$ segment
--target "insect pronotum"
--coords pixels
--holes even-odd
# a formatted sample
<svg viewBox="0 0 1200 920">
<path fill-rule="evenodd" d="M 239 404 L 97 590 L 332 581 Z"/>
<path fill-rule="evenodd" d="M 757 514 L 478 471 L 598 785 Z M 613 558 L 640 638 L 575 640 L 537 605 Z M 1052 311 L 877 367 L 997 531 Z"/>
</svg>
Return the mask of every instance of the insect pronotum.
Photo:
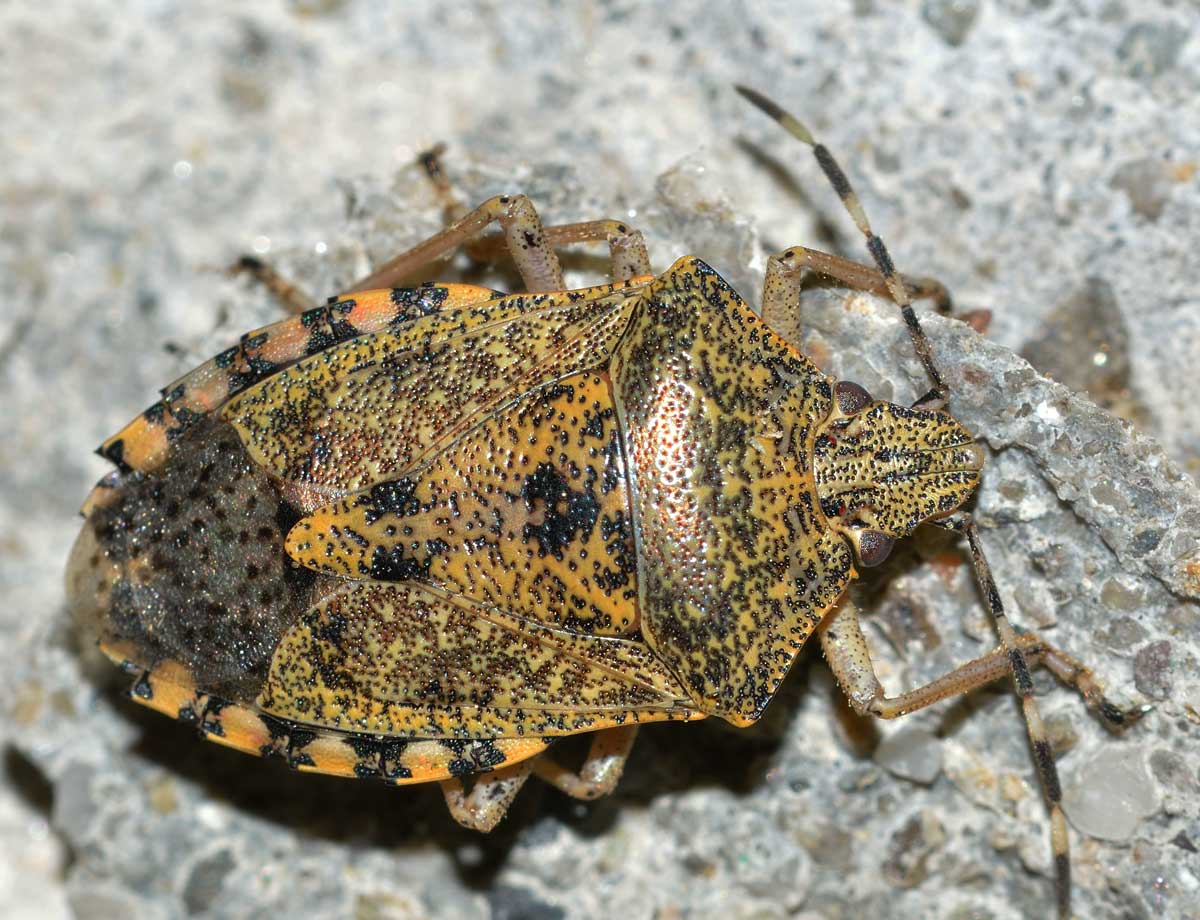
<svg viewBox="0 0 1200 920">
<path fill-rule="evenodd" d="M 640 232 L 615 219 L 545 227 L 527 197 L 499 196 L 460 216 L 434 152 L 422 160 L 455 219 L 442 231 L 313 310 L 300 291 L 254 260 L 242 261 L 299 314 L 251 333 L 163 391 L 161 399 L 99 448 L 117 467 L 92 490 L 67 572 L 71 605 L 108 656 L 134 674 L 133 699 L 196 725 L 205 737 L 248 753 L 281 755 L 296 769 L 404 783 L 440 782 L 454 818 L 481 831 L 494 826 L 532 772 L 572 796 L 590 799 L 614 788 L 641 722 L 717 717 L 745 726 L 759 719 L 806 641 L 816 634 L 837 681 L 857 711 L 889 719 L 1012 674 L 1050 810 L 1060 913 L 1068 911 L 1069 859 L 1056 770 L 1032 693 L 1029 668 L 1041 664 L 1072 685 L 1113 725 L 1131 717 L 1106 701 L 1088 669 L 1032 633 L 1017 635 L 1007 620 L 966 503 L 978 486 L 983 453 L 944 408 L 947 392 L 910 299 L 945 297 L 941 286 L 898 275 L 838 164 L 800 123 L 751 89 L 738 91 L 810 147 L 867 241 L 876 268 L 795 246 L 769 259 L 760 318 L 707 264 L 686 256 L 655 277 Z M 888 698 L 878 682 L 847 586 L 923 521 L 962 533 L 1001 646 L 916 690 Z M 831 379 L 771 329 L 771 317 L 793 317 L 809 269 L 892 297 L 933 386 L 912 408 L 875 400 L 859 384 Z M 508 251 L 528 292 L 509 294 L 464 284 L 397 285 L 464 244 L 478 254 Z M 612 283 L 566 291 L 554 246 L 597 240 L 610 246 Z M 594 736 L 582 769 L 569 771 L 547 749 L 557 737 L 585 732 Z"/>
</svg>

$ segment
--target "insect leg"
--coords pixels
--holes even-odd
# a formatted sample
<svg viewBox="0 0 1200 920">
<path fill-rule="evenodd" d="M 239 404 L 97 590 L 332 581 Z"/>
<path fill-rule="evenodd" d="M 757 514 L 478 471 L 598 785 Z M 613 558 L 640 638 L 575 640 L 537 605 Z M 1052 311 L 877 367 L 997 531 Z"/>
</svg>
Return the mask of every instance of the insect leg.
<svg viewBox="0 0 1200 920">
<path fill-rule="evenodd" d="M 549 754 L 536 758 L 533 767 L 535 774 L 571 797 L 583 800 L 591 800 L 610 793 L 617 785 L 635 740 L 638 725 L 627 725 L 599 731 L 593 736 L 587 756 L 578 773 L 574 773 L 559 763 Z"/>
<path fill-rule="evenodd" d="M 652 273 L 643 235 L 623 222 L 610 219 L 600 219 L 585 222 L 547 226 L 544 231 L 551 246 L 555 247 L 582 242 L 608 242 L 611 262 L 610 272 L 612 280 L 621 281 Z M 503 252 L 503 240 L 495 237 L 482 239 L 478 246 L 470 250 L 472 257 L 485 261 L 493 259 Z"/>
<path fill-rule="evenodd" d="M 1056 767 L 1040 715 L 1033 700 L 1028 658 L 1015 636 L 990 655 L 964 665 L 921 688 L 894 698 L 885 697 L 876 675 L 854 605 L 847 597 L 838 610 L 826 617 L 818 632 L 822 648 L 837 681 L 857 712 L 892 718 L 923 708 L 947 697 L 964 693 L 999 677 L 995 667 L 997 659 L 1004 662 L 1004 671 L 1013 674 L 1022 703 L 1039 776 L 1050 809 L 1052 850 L 1056 873 L 1056 893 L 1060 918 L 1069 916 L 1070 867 L 1067 829 L 1061 806 L 1061 790 Z"/>
<path fill-rule="evenodd" d="M 769 257 L 762 295 L 761 314 L 765 322 L 791 342 L 799 342 L 802 329 L 802 320 L 799 305 L 806 270 L 830 277 L 855 290 L 862 290 L 887 296 L 889 292 L 886 281 L 877 270 L 848 259 L 799 246 L 795 246 Z M 901 279 L 912 300 L 931 299 L 938 312 L 950 315 L 953 309 L 952 300 L 945 286 L 934 278 L 905 276 Z M 989 311 L 972 311 L 959 317 L 979 331 L 983 331 L 990 316 Z"/>
<path fill-rule="evenodd" d="M 821 624 L 819 636 L 826 659 L 835 678 L 856 712 L 886 719 L 896 718 L 922 709 L 948 698 L 970 692 L 1012 674 L 1009 656 L 1004 648 L 999 648 L 959 666 L 921 687 L 893 696 L 886 695 L 876 676 L 867 641 L 861 627 L 856 606 L 846 597 L 835 612 Z M 1016 636 L 1015 644 L 1024 654 L 1030 668 L 1044 667 L 1077 692 L 1088 706 L 1097 713 L 1111 730 L 1123 730 L 1145 714 L 1147 707 L 1137 706 L 1124 709 L 1108 700 L 1091 670 L 1035 633 L 1023 633 Z"/>
<path fill-rule="evenodd" d="M 418 155 L 418 162 L 425 171 L 442 206 L 444 223 L 449 224 L 463 216 L 468 210 L 454 192 L 452 185 L 442 166 L 441 157 L 446 148 L 444 144 L 440 143 Z"/>
<path fill-rule="evenodd" d="M 528 778 L 533 768 L 531 760 L 477 776 L 470 792 L 466 792 L 462 780 L 458 777 L 441 781 L 441 787 L 448 807 L 454 819 L 464 826 L 485 833 L 490 832 L 505 815 L 518 792 Z"/>
<path fill-rule="evenodd" d="M 299 314 L 314 306 L 317 302 L 300 287 L 282 276 L 268 263 L 254 256 L 242 255 L 226 272 L 231 275 L 242 274 L 248 275 L 267 289 L 288 313 Z"/>
<path fill-rule="evenodd" d="M 807 128 L 797 119 L 786 112 L 770 99 L 747 87 L 736 86 L 738 92 L 792 135 L 812 148 L 819 165 L 850 215 L 866 239 L 867 245 L 890 296 L 900 309 L 915 350 L 932 384 L 931 390 L 917 401 L 915 405 L 931 408 L 939 408 L 946 402 L 947 389 L 933 360 L 931 346 L 912 307 L 912 300 L 882 240 L 872 230 L 864 210 L 846 175 L 826 147 L 815 140 Z"/>
<path fill-rule="evenodd" d="M 514 260 L 526 288 L 531 292 L 559 290 L 563 287 L 562 271 L 539 217 L 531 201 L 523 195 L 494 197 L 452 223 L 443 230 L 409 250 L 398 255 L 350 287 L 350 292 L 392 287 L 424 267 L 474 240 L 493 222 L 500 223 L 507 250 Z"/>
<path fill-rule="evenodd" d="M 607 242 L 610 250 L 612 280 L 627 280 L 637 276 L 652 274 L 642 234 L 621 221 L 603 219 L 584 222 L 543 227 L 548 243 L 554 247 L 580 242 Z M 418 160 L 426 172 L 442 204 L 445 221 L 449 224 L 460 219 L 467 211 L 455 194 L 440 160 L 446 145 L 439 144 L 419 156 Z M 481 262 L 489 262 L 504 254 L 506 240 L 501 236 L 480 237 L 464 245 L 471 258 Z"/>
<path fill-rule="evenodd" d="M 963 534 L 967 537 L 977 583 L 985 600 L 1000 639 L 1001 651 L 1007 654 L 1016 691 L 1020 701 L 1035 762 L 1050 812 L 1052 851 L 1056 867 L 1056 889 L 1059 914 L 1065 918 L 1069 913 L 1070 889 L 1069 845 L 1065 818 L 1061 809 L 1061 790 L 1057 770 L 1033 692 L 1033 685 L 1025 656 L 1017 643 L 1015 631 L 1008 619 L 981 545 L 974 519 L 968 513 L 961 513 L 933 522 L 941 526 Z"/>
<path fill-rule="evenodd" d="M 298 285 L 281 275 L 267 262 L 257 257 L 245 254 L 226 270 L 231 275 L 244 274 L 249 276 L 268 290 L 288 313 L 295 314 L 302 313 L 319 303 Z M 418 155 L 417 161 L 425 171 L 442 205 L 444 221 L 448 224 L 461 217 L 467 210 L 455 195 L 452 187 L 442 168 L 440 158 L 445 149 L 445 145 L 440 144 Z"/>
<path fill-rule="evenodd" d="M 1069 915 L 1070 883 L 1069 847 L 1065 820 L 1060 806 L 1061 790 L 1038 708 L 1033 695 L 1028 663 L 1005 613 L 972 519 L 963 513 L 937 523 L 966 535 L 969 544 L 976 579 L 994 621 L 1003 651 L 1008 657 L 1015 688 L 1021 701 L 1027 730 L 1050 813 L 1052 850 L 1056 869 L 1056 890 L 1059 916 Z M 913 405 L 934 409 L 943 408 L 948 392 L 933 359 L 931 346 L 912 307 L 911 299 L 883 241 L 873 231 L 862 206 L 843 171 L 827 148 L 816 141 L 804 125 L 773 102 L 755 91 L 738 86 L 738 92 L 795 137 L 812 148 L 816 160 L 848 212 L 866 239 L 866 244 L 892 299 L 900 309 L 915 351 L 932 383 L 932 389 Z"/>
</svg>

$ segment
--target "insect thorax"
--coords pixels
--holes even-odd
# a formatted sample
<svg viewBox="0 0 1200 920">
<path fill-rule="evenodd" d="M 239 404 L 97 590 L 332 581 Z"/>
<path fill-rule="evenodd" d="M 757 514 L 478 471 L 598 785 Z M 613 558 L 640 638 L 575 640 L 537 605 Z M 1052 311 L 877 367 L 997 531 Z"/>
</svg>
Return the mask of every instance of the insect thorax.
<svg viewBox="0 0 1200 920">
<path fill-rule="evenodd" d="M 685 258 L 649 288 L 640 314 L 613 359 L 613 381 L 625 429 L 634 498 L 633 516 L 638 525 L 642 634 L 688 686 L 698 707 L 741 725 L 758 719 L 804 643 L 855 573 L 846 541 L 823 524 L 810 461 L 817 427 L 833 406 L 832 381 L 761 322 L 730 287 L 702 262 Z"/>
</svg>

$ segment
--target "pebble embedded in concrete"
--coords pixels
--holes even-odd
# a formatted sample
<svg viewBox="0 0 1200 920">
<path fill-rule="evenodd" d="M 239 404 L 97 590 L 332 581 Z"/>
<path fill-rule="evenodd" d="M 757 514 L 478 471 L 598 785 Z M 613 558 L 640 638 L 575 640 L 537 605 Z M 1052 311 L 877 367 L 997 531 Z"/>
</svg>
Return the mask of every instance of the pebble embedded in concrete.
<svg viewBox="0 0 1200 920">
<path fill-rule="evenodd" d="M 892 733 L 883 739 L 875 750 L 874 760 L 894 775 L 925 785 L 932 783 L 941 771 L 941 744 L 938 738 L 924 729 L 916 727 L 906 727 Z"/>
<path fill-rule="evenodd" d="M 1102 751 L 1093 759 L 1068 775 L 1063 784 L 1063 809 L 1072 825 L 1081 832 L 1103 840 L 1124 841 L 1132 838 L 1143 821 L 1158 811 L 1161 805 L 1161 794 L 1146 765 L 1144 754 L 1137 746 L 1114 746 Z"/>
</svg>

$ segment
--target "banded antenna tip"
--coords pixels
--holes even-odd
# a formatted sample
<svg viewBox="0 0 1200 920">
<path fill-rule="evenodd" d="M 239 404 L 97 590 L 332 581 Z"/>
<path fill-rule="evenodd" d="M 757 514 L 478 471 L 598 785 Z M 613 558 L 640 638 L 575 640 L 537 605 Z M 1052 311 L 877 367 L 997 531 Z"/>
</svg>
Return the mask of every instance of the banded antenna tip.
<svg viewBox="0 0 1200 920">
<path fill-rule="evenodd" d="M 804 143 L 810 146 L 816 146 L 815 140 L 805 125 L 772 100 L 755 90 L 740 84 L 735 84 L 734 88 L 744 98 L 765 114 L 777 122 L 789 133 Z"/>
</svg>

